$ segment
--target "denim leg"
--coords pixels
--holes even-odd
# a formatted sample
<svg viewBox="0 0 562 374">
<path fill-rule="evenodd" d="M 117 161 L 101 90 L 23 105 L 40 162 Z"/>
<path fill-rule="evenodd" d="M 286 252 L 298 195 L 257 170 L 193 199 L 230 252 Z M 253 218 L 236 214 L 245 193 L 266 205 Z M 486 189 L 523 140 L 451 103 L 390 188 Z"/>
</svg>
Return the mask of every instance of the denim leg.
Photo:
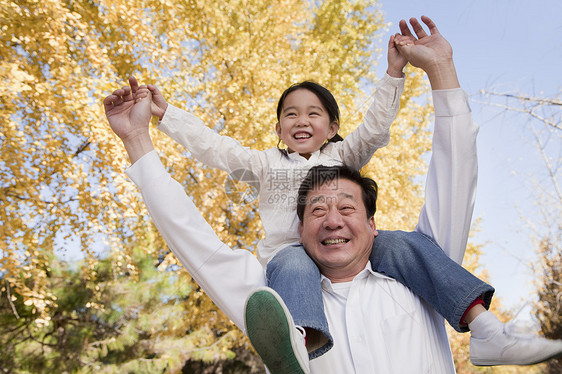
<svg viewBox="0 0 562 374">
<path fill-rule="evenodd" d="M 295 245 L 284 248 L 269 261 L 266 272 L 269 287 L 273 289 L 281 296 L 292 316 L 296 325 L 318 330 L 328 338 L 329 342 L 321 347 L 309 353 L 310 359 L 317 357 L 328 351 L 333 345 L 333 339 L 329 332 L 328 324 L 324 309 L 322 293 L 320 272 L 317 266 L 306 253 L 301 245 Z"/>
<path fill-rule="evenodd" d="M 461 319 L 464 313 L 471 303 L 479 297 L 483 299 L 485 308 L 488 309 L 495 289 L 479 279 L 448 257 L 438 245 L 429 237 L 419 232 L 387 231 L 379 230 L 379 235 L 375 240 L 370 258 L 372 269 L 395 279 L 412 290 L 417 295 L 428 303 L 447 320 L 454 329 L 460 332 L 467 332 L 469 327 L 461 324 Z"/>
</svg>

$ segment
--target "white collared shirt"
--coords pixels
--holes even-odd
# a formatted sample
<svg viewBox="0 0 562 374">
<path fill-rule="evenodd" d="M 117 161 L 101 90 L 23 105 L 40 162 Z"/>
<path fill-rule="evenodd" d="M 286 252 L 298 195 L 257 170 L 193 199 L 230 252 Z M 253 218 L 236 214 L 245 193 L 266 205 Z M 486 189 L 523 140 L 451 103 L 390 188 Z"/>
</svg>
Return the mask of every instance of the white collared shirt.
<svg viewBox="0 0 562 374">
<path fill-rule="evenodd" d="M 324 304 L 331 334 L 334 340 L 334 346 L 326 353 L 310 362 L 311 372 L 324 374 L 349 373 L 395 373 L 399 374 L 444 373 L 454 373 L 454 366 L 443 319 L 407 288 L 393 279 L 372 271 L 370 264 L 350 282 L 340 283 L 331 283 L 329 279 L 323 277 L 322 282 Z"/>
<path fill-rule="evenodd" d="M 442 318 L 400 283 L 371 272 L 368 265 L 353 281 L 346 299 L 336 293 L 338 286 L 333 287 L 327 279 L 323 279 L 325 309 L 336 346 L 322 357 L 311 361 L 311 373 L 406 373 L 413 372 L 448 373 L 455 372 Z M 244 304 L 247 297 L 255 288 L 266 284 L 264 269 L 254 256 L 246 250 L 233 250 L 221 242 L 185 193 L 181 185 L 171 178 L 162 165 L 155 151 L 145 155 L 126 171 L 139 188 L 155 224 L 172 250 L 191 275 L 217 305 L 239 328 L 244 329 Z M 476 139 L 478 128 L 472 119 L 466 93 L 460 89 L 433 91 L 435 122 L 432 153 L 426 185 L 426 198 L 416 230 L 432 237 L 452 259 L 460 263 L 467 243 L 473 208 L 477 174 Z"/>
</svg>

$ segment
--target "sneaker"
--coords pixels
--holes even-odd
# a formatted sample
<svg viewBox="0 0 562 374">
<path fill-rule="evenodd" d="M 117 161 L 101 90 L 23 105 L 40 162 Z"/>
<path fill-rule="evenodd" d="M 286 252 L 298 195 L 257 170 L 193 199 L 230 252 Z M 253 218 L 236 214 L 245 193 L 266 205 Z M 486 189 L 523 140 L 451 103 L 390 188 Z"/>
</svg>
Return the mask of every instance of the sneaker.
<svg viewBox="0 0 562 374">
<path fill-rule="evenodd" d="M 512 331 L 509 323 L 487 339 L 470 338 L 470 358 L 472 363 L 477 366 L 514 365 L 531 365 L 543 362 L 562 354 L 562 340 L 551 340 L 531 334 L 523 334 Z"/>
<path fill-rule="evenodd" d="M 248 336 L 254 348 L 258 353 L 271 374 L 309 374 L 309 360 L 304 337 L 304 329 L 297 329 L 289 312 L 281 298 L 273 289 L 266 287 L 260 287 L 250 295 L 246 301 L 245 310 L 245 323 Z"/>
</svg>

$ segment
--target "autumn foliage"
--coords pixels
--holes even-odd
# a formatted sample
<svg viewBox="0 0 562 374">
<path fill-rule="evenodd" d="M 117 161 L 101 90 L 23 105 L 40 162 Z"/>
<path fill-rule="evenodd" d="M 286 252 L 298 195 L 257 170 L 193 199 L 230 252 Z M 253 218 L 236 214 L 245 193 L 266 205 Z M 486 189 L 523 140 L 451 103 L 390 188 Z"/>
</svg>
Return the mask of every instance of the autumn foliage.
<svg viewBox="0 0 562 374">
<path fill-rule="evenodd" d="M 84 329 L 77 336 L 84 337 L 67 360 L 68 369 L 126 370 L 125 361 L 140 357 L 159 370 L 178 371 L 185 359 L 226 360 L 247 346 L 240 332 L 221 314 L 178 265 L 151 222 L 137 190 L 122 172 L 129 165 L 123 147 L 110 130 L 101 107 L 102 98 L 134 74 L 143 83 L 156 83 L 169 101 L 196 114 L 217 132 L 236 138 L 246 146 L 263 149 L 275 146 L 275 102 L 283 90 L 291 84 L 306 79 L 315 80 L 332 90 L 342 109 L 342 135 L 346 135 L 360 123 L 376 81 L 375 64 L 386 61 L 380 54 L 381 37 L 387 26 L 377 6 L 366 0 L 283 1 L 213 0 L 80 0 L 0 1 L 0 239 L 1 305 L 4 318 L 0 329 L 21 328 L 2 344 L 16 357 L 64 348 L 76 326 Z M 392 127 L 391 145 L 379 151 L 364 170 L 380 184 L 378 228 L 413 228 L 423 201 L 421 177 L 427 169 L 422 154 L 429 150 L 431 112 L 426 83 L 419 71 L 410 69 L 398 119 Z M 221 238 L 230 246 L 252 250 L 262 234 L 255 203 L 233 201 L 225 191 L 226 174 L 198 164 L 188 152 L 154 129 L 154 142 L 165 165 L 185 189 Z M 56 257 L 69 251 L 84 254 L 79 270 L 68 270 Z M 160 313 L 172 313 L 173 318 L 158 314 L 155 304 L 160 299 L 148 285 L 152 282 L 176 282 L 174 288 L 163 288 Z M 166 330 L 158 332 L 153 319 L 161 317 Z M 135 282 L 146 285 L 146 295 L 133 286 Z M 173 358 L 160 365 L 165 354 Z M 131 299 L 124 296 L 130 292 L 139 297 Z"/>
</svg>

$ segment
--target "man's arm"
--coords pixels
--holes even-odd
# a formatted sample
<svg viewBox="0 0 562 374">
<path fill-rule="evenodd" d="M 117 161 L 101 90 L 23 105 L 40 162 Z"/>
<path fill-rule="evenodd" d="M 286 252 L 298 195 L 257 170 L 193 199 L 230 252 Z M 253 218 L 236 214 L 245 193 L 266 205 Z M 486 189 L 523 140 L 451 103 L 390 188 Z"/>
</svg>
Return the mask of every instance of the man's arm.
<svg viewBox="0 0 562 374">
<path fill-rule="evenodd" d="M 248 294 L 257 287 L 265 285 L 265 276 L 263 268 L 252 254 L 243 250 L 233 251 L 221 242 L 200 214 L 181 186 L 166 172 L 155 151 L 148 130 L 149 121 L 151 117 L 150 106 L 150 92 L 143 85 L 132 92 L 130 87 L 123 87 L 104 99 L 104 106 L 111 128 L 121 139 L 133 164 L 126 172 L 140 188 L 147 207 L 157 227 L 171 249 L 195 280 L 217 305 L 239 328 L 244 329 L 244 303 Z"/>
<path fill-rule="evenodd" d="M 233 250 L 221 241 L 201 215 L 180 184 L 169 175 L 161 163 L 156 152 L 150 152 L 140 159 L 127 170 L 127 174 L 139 187 L 146 205 L 153 221 L 168 245 L 182 264 L 197 283 L 221 310 L 244 332 L 244 304 L 247 297 L 253 290 L 266 284 L 264 269 L 255 257 L 248 250 Z"/>
<path fill-rule="evenodd" d="M 479 128 L 473 121 L 465 92 L 460 89 L 452 57 L 452 50 L 449 44 L 442 36 L 433 22 L 427 17 L 422 17 L 423 22 L 429 27 L 430 35 L 426 34 L 419 22 L 414 19 L 409 20 L 418 39 L 411 33 L 405 21 L 400 21 L 401 36 L 396 37 L 397 47 L 412 65 L 422 68 L 428 75 L 433 92 L 435 115 L 435 124 L 431 157 L 426 184 L 425 200 L 416 229 L 433 238 L 454 261 L 461 263 L 468 239 L 474 205 L 477 176 L 476 136 Z"/>
<path fill-rule="evenodd" d="M 472 120 L 466 93 L 460 89 L 454 90 L 441 90 L 433 91 L 433 96 L 435 111 L 435 121 L 432 150 L 432 154 L 429 166 L 425 190 L 425 203 L 422 209 L 416 230 L 424 233 L 434 239 L 453 260 L 460 264 L 463 258 L 469 234 L 474 206 L 477 178 L 476 136 L 478 132 L 478 127 Z"/>
</svg>

